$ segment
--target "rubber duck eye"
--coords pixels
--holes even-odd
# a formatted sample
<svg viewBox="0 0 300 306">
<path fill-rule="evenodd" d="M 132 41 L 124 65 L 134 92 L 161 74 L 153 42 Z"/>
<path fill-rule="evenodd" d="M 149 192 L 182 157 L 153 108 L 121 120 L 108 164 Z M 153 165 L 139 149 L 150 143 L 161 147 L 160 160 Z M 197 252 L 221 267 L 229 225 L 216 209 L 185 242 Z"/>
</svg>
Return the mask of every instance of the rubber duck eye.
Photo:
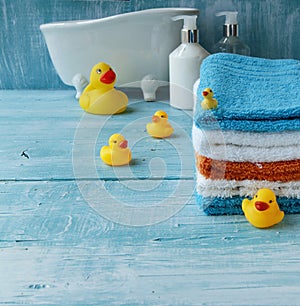
<svg viewBox="0 0 300 306">
<path fill-rule="evenodd" d="M 212 90 L 209 91 L 212 92 Z"/>
<path fill-rule="evenodd" d="M 115 141 L 114 139 L 113 143 L 117 143 L 116 139 Z"/>
<path fill-rule="evenodd" d="M 270 205 L 273 201 L 271 200 L 269 200 Z"/>
<path fill-rule="evenodd" d="M 255 195 L 255 198 L 259 197 L 257 196 L 259 195 Z"/>
<path fill-rule="evenodd" d="M 96 72 L 97 74 L 101 74 L 102 70 L 101 72 L 101 69 L 97 69 Z"/>
</svg>

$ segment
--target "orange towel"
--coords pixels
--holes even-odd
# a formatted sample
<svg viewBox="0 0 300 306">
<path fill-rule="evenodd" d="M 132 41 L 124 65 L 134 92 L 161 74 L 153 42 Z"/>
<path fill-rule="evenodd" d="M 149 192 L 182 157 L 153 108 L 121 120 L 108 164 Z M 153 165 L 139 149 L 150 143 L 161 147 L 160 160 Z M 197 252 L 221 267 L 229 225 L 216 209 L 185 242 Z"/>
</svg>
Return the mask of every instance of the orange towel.
<svg viewBox="0 0 300 306">
<path fill-rule="evenodd" d="M 198 171 L 206 178 L 215 179 L 238 180 L 256 180 L 279 181 L 285 182 L 292 181 L 296 181 L 300 180 L 300 159 L 295 160 L 271 162 L 262 162 L 258 163 L 248 162 L 234 162 L 221 160 L 214 160 L 196 153 L 196 163 Z"/>
</svg>

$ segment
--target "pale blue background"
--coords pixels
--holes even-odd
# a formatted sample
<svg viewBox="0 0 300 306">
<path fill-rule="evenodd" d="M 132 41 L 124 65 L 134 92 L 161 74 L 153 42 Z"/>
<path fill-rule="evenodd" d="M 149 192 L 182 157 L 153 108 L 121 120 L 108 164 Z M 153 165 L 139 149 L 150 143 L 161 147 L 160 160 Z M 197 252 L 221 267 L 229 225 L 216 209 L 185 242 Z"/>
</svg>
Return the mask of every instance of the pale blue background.
<svg viewBox="0 0 300 306">
<path fill-rule="evenodd" d="M 40 24 L 49 22 L 76 19 L 83 19 L 98 18 L 131 11 L 157 7 L 195 7 L 201 10 L 199 21 L 200 37 L 201 44 L 209 51 L 214 43 L 221 38 L 223 19 L 213 16 L 218 10 L 239 10 L 240 36 L 251 48 L 253 56 L 272 58 L 293 58 L 300 59 L 300 0 L 294 0 L 170 0 L 130 0 L 126 1 L 108 0 L 18 0 L 0 0 L 0 31 L 1 44 L 0 67 L 0 89 L 49 89 L 68 88 L 61 82 L 54 69 L 45 46 L 44 40 L 39 29 Z"/>
</svg>

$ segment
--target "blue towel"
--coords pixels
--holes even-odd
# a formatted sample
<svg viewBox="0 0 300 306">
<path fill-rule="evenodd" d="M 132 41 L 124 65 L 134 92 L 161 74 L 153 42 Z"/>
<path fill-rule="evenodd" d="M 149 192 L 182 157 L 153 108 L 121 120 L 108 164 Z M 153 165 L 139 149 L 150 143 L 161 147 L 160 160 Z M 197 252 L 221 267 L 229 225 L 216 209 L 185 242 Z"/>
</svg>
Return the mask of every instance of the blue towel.
<svg viewBox="0 0 300 306">
<path fill-rule="evenodd" d="M 289 130 L 300 130 L 300 61 L 289 59 L 274 60 L 250 57 L 233 54 L 221 53 L 208 56 L 202 63 L 200 74 L 200 82 L 197 93 L 197 103 L 194 115 L 194 120 L 197 127 L 203 129 L 211 129 L 234 130 L 260 132 L 275 132 Z M 203 90 L 208 87 L 212 89 L 219 104 L 217 108 L 213 110 L 204 110 L 201 108 L 202 94 Z"/>
<path fill-rule="evenodd" d="M 243 214 L 242 207 L 242 202 L 244 198 L 238 196 L 234 196 L 230 198 L 210 197 L 204 197 L 198 194 L 197 193 L 196 199 L 197 203 L 203 210 L 206 214 L 211 215 L 226 215 L 239 214 Z M 300 199 L 284 197 L 277 197 L 277 202 L 281 210 L 288 214 L 300 213 Z"/>
</svg>

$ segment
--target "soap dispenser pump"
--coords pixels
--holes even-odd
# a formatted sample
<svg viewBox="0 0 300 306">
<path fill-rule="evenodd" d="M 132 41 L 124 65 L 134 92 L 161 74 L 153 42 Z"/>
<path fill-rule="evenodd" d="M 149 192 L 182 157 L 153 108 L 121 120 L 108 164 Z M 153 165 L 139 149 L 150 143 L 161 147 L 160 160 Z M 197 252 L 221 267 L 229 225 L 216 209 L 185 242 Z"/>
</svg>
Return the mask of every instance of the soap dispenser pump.
<svg viewBox="0 0 300 306">
<path fill-rule="evenodd" d="M 170 90 L 170 105 L 175 108 L 191 110 L 193 107 L 194 102 L 193 95 L 193 86 L 195 82 L 199 77 L 200 71 L 200 65 L 203 59 L 210 54 L 198 43 L 199 36 L 196 24 L 197 19 L 197 15 L 180 15 L 172 18 L 174 21 L 184 19 L 184 25 L 181 31 L 181 44 L 169 56 L 169 68 Z"/>
<path fill-rule="evenodd" d="M 250 48 L 240 40 L 238 30 L 238 24 L 237 19 L 238 11 L 223 11 L 215 14 L 218 16 L 226 16 L 225 23 L 223 26 L 223 38 L 215 45 L 213 49 L 213 53 L 223 52 L 230 53 L 234 53 L 242 55 L 250 55 Z"/>
</svg>

